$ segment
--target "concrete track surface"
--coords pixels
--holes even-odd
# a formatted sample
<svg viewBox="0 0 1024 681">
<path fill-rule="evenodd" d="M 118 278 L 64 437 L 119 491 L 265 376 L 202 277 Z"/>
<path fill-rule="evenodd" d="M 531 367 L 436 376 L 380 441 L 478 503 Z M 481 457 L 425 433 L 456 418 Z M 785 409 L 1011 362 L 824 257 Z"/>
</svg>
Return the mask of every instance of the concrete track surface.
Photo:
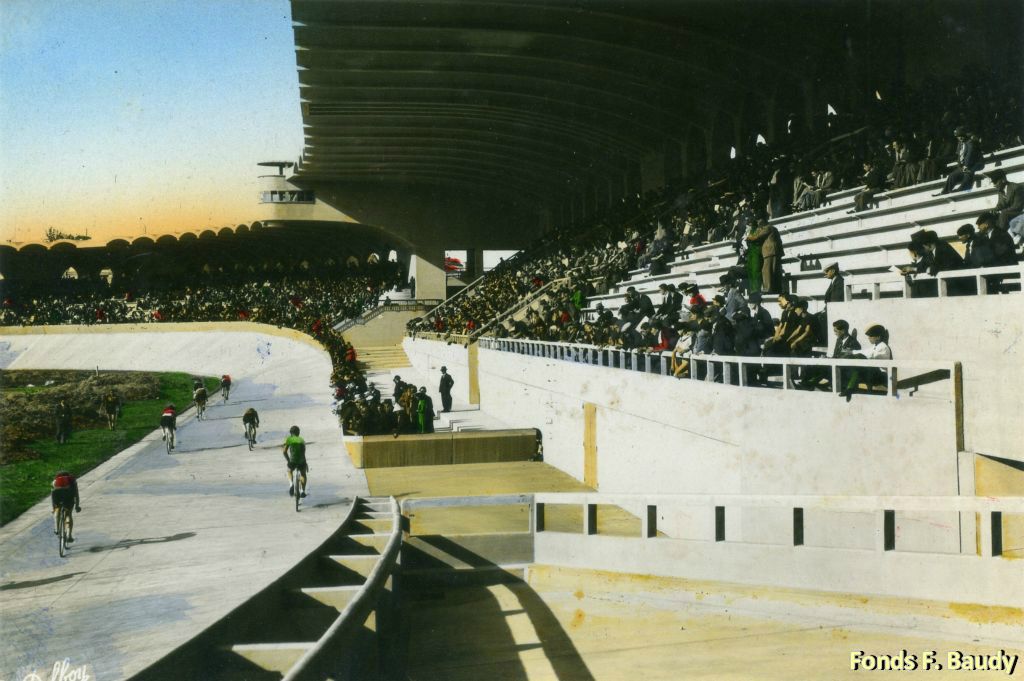
<svg viewBox="0 0 1024 681">
<path fill-rule="evenodd" d="M 4 368 L 172 370 L 208 375 L 231 374 L 235 382 L 228 403 L 215 395 L 202 422 L 196 422 L 193 410 L 180 417 L 178 447 L 168 456 L 158 430 L 80 479 L 83 513 L 76 516 L 75 541 L 67 558 L 59 558 L 47 499 L 0 530 L 0 679 L 20 679 L 33 670 L 48 679 L 54 663 L 68 659 L 72 669 L 87 664 L 90 677 L 99 681 L 126 678 L 178 646 L 284 573 L 339 526 L 355 495 L 367 493 L 364 474 L 351 466 L 329 398 L 330 359 L 325 352 L 300 338 L 274 328 L 249 325 L 181 325 L 181 331 L 131 328 L 132 333 L 110 333 L 110 327 L 85 329 L 81 334 L 4 335 Z M 290 500 L 280 446 L 291 424 L 299 425 L 309 445 L 310 493 L 298 514 Z M 240 416 L 249 405 L 260 411 L 261 424 L 256 451 L 248 452 Z"/>
</svg>

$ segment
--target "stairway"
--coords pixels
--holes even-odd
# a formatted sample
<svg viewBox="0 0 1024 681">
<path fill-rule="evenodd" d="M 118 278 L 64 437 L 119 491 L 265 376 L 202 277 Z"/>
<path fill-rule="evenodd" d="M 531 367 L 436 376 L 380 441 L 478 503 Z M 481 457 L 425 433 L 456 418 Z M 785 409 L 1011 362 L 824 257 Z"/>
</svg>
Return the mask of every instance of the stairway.
<svg viewBox="0 0 1024 681">
<path fill-rule="evenodd" d="M 363 371 L 379 371 L 391 369 L 411 367 L 411 363 L 400 344 L 393 346 L 357 347 L 357 364 Z"/>
<path fill-rule="evenodd" d="M 387 497 L 361 497 L 355 501 L 349 520 L 338 532 L 279 579 L 189 642 L 133 677 L 137 681 L 160 681 L 184 678 L 201 678 L 213 681 L 270 681 L 288 677 L 306 654 L 324 643 L 332 630 L 339 626 L 340 616 L 359 597 L 372 572 L 381 560 L 391 538 L 398 507 Z M 361 652 L 345 663 L 352 666 L 350 678 L 379 678 L 382 661 L 364 653 L 374 650 L 373 638 L 377 634 L 381 615 L 378 599 L 377 607 L 364 622 L 353 622 L 354 629 L 344 642 L 330 644 Z M 322 678 L 314 673 L 307 678 Z"/>
</svg>

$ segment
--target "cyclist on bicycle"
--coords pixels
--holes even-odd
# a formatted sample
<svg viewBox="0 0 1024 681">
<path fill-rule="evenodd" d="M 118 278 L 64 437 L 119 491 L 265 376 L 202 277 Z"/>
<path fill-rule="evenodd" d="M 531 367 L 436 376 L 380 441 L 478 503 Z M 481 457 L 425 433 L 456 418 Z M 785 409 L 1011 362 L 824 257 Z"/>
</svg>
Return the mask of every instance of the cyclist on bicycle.
<svg viewBox="0 0 1024 681">
<path fill-rule="evenodd" d="M 111 388 L 102 399 L 102 410 L 106 417 L 108 422 L 108 426 L 111 431 L 115 428 L 117 419 L 120 414 L 122 404 L 120 399 Z"/>
<path fill-rule="evenodd" d="M 253 430 L 253 435 L 255 440 L 255 430 L 260 426 L 258 411 L 251 407 L 244 412 L 242 417 L 243 427 L 247 438 L 248 434 L 248 428 L 251 426 Z"/>
<path fill-rule="evenodd" d="M 305 491 L 307 482 L 308 466 L 305 456 L 305 440 L 299 436 L 300 431 L 299 427 L 293 425 L 290 429 L 289 434 L 284 443 L 282 452 L 287 463 L 289 484 L 288 490 L 289 496 L 293 495 L 293 471 L 298 471 L 301 475 L 300 481 L 302 490 L 300 496 L 304 498 L 307 496 Z"/>
<path fill-rule="evenodd" d="M 197 406 L 198 411 L 204 409 L 208 399 L 207 389 L 200 383 L 197 387 L 194 388 L 193 399 Z"/>
<path fill-rule="evenodd" d="M 232 382 L 230 375 L 224 374 L 221 378 L 221 389 L 223 397 L 225 401 L 228 399 L 231 386 Z"/>
<path fill-rule="evenodd" d="M 73 506 L 77 512 L 81 512 L 79 492 L 76 478 L 67 471 L 63 470 L 56 474 L 52 483 L 51 499 L 52 503 L 52 511 L 54 518 L 54 534 L 59 534 L 60 529 L 57 525 L 58 509 L 62 507 L 67 511 L 68 533 L 67 542 L 71 544 L 74 540 L 72 536 L 73 520 L 71 510 Z"/>
<path fill-rule="evenodd" d="M 169 433 L 172 438 L 171 450 L 174 448 L 173 439 L 176 429 L 176 418 L 177 414 L 175 405 L 171 402 L 163 411 L 160 418 L 160 426 L 163 434 L 161 439 L 166 440 Z"/>
</svg>

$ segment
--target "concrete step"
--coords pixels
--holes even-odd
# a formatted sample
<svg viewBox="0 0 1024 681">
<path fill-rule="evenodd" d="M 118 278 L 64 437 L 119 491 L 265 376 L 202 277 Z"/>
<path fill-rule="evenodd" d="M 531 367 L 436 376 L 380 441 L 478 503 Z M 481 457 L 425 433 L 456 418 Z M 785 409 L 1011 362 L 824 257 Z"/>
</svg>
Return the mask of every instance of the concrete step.
<svg viewBox="0 0 1024 681">
<path fill-rule="evenodd" d="M 238 655 L 267 671 L 279 673 L 285 675 L 304 654 L 314 646 L 315 642 L 298 642 L 294 643 L 244 644 L 238 644 L 231 646 L 231 650 Z"/>
</svg>

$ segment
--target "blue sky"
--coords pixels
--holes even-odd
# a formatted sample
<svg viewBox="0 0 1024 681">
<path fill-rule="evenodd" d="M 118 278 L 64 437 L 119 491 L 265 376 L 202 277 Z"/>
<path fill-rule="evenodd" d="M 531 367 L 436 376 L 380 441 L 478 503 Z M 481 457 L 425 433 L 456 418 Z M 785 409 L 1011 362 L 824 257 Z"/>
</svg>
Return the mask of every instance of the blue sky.
<svg viewBox="0 0 1024 681">
<path fill-rule="evenodd" d="M 164 233 L 251 222 L 255 213 L 259 160 L 296 160 L 302 147 L 302 129 L 289 2 L 285 0 L 132 1 L 120 0 L 1 0 L 0 13 L 0 240 L 39 240 L 48 226 L 103 238 L 125 235 Z"/>
</svg>

